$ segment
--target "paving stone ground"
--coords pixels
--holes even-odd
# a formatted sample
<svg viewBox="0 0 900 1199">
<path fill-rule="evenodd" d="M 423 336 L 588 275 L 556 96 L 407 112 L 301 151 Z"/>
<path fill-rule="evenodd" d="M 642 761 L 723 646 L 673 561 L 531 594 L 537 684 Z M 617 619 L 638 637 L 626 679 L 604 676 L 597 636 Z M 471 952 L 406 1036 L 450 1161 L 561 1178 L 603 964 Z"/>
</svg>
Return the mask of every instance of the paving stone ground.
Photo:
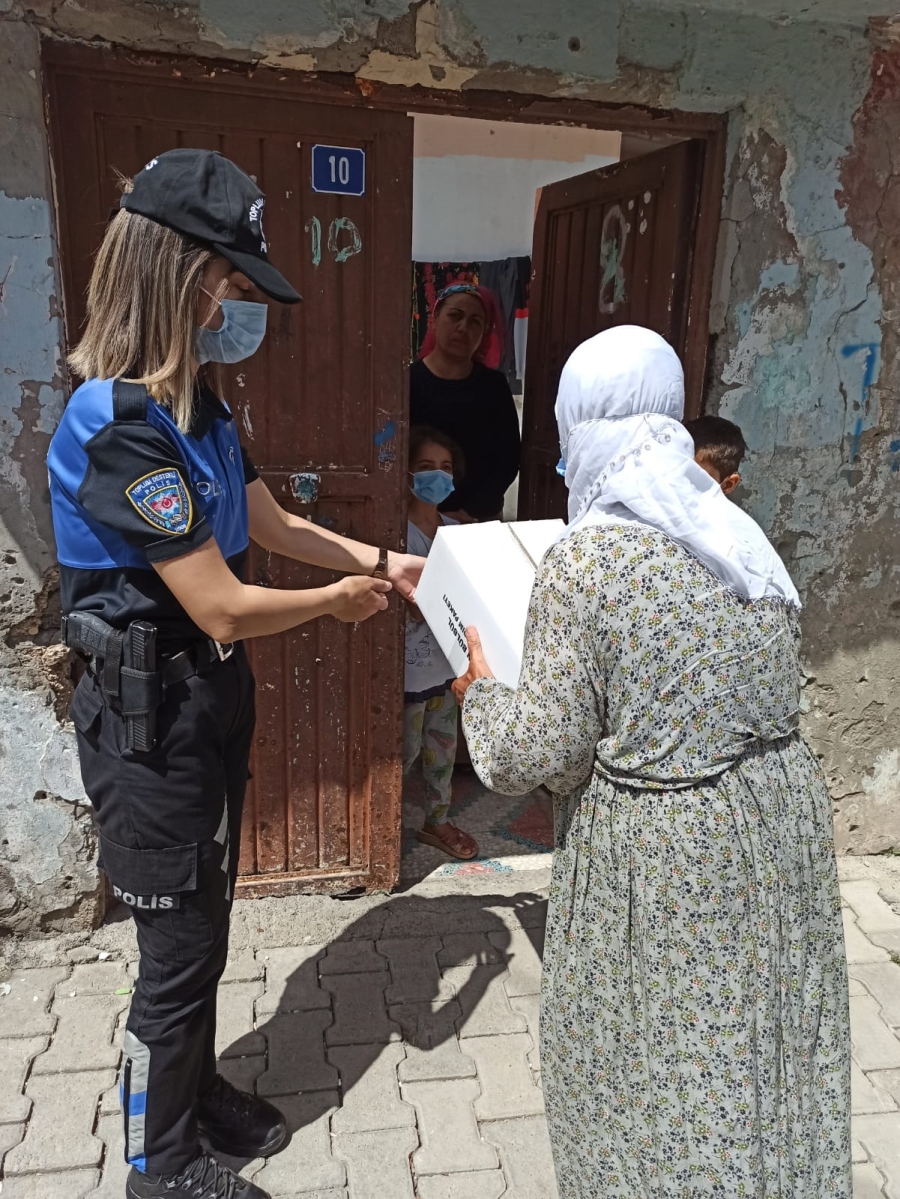
<svg viewBox="0 0 900 1199">
<path fill-rule="evenodd" d="M 435 895 L 426 900 L 400 894 L 348 921 L 333 939 L 295 936 L 303 944 L 274 944 L 264 916 L 278 911 L 277 901 L 238 902 L 241 932 L 221 989 L 219 1043 L 223 1070 L 235 1083 L 271 1098 L 286 1112 L 294 1136 L 288 1148 L 270 1161 L 233 1163 L 279 1199 L 557 1199 L 540 1086 L 537 1022 L 546 876 L 525 869 L 503 894 Z M 111 942 L 101 930 L 93 939 L 61 951 L 62 961 L 8 972 L 0 989 L 0 1168 L 2 1199 L 122 1199 L 125 1174 L 115 1088 L 127 994 L 135 970 L 126 932 Z M 900 893 L 856 863 L 842 864 L 853 1037 L 853 1199 L 900 1199 Z M 292 918 L 281 927 L 302 929 L 303 901 L 293 900 Z"/>
</svg>

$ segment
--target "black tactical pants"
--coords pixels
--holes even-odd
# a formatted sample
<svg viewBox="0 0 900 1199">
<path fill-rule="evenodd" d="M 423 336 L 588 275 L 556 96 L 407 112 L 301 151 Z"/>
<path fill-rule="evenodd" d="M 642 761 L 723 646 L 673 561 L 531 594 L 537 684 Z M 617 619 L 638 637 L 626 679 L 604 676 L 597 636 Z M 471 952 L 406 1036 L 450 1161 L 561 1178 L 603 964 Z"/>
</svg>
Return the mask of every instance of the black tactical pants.
<svg viewBox="0 0 900 1199">
<path fill-rule="evenodd" d="M 70 710 L 76 728 L 84 787 L 93 805 L 100 843 L 100 860 L 116 896 L 129 906 L 136 924 L 141 963 L 127 1025 L 122 1081 L 127 1161 L 150 1174 L 179 1173 L 198 1153 L 196 1103 L 215 1077 L 216 990 L 226 961 L 230 913 L 236 876 L 240 826 L 254 722 L 254 681 L 242 646 L 237 646 L 231 658 L 168 688 L 157 716 L 157 748 L 146 754 L 126 749 L 124 719 L 110 708 L 96 680 L 89 673 L 80 682 Z"/>
</svg>

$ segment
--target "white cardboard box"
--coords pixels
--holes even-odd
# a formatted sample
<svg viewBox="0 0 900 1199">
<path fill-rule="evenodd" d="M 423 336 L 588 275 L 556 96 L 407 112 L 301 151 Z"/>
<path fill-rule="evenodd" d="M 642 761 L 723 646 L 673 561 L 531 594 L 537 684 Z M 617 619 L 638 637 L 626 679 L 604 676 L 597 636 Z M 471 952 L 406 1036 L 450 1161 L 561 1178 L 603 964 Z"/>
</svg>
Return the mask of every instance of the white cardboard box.
<svg viewBox="0 0 900 1199">
<path fill-rule="evenodd" d="M 465 632 L 466 626 L 475 626 L 480 634 L 486 662 L 497 679 L 514 688 L 518 685 L 528 609 L 536 572 L 543 556 L 566 526 L 562 520 L 539 521 L 442 526 L 438 531 L 416 592 L 415 601 L 458 677 L 468 670 L 468 653 Z"/>
</svg>

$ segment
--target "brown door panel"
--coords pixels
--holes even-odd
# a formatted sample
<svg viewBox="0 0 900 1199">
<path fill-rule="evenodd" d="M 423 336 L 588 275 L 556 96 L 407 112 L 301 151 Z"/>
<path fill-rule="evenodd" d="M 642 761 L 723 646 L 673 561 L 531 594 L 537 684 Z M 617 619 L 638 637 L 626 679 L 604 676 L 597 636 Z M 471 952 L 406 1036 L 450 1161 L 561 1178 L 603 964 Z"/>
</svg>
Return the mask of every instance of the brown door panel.
<svg viewBox="0 0 900 1199">
<path fill-rule="evenodd" d="M 567 491 L 556 469 L 560 454 L 554 408 L 560 374 L 569 355 L 582 341 L 607 328 L 626 323 L 648 326 L 667 338 L 684 360 L 688 347 L 689 310 L 705 148 L 702 141 L 688 141 L 542 188 L 535 227 L 523 422 L 523 460 L 519 505 L 520 519 L 566 516 Z"/>
<path fill-rule="evenodd" d="M 267 197 L 264 222 L 273 260 L 305 297 L 299 306 L 270 308 L 268 337 L 256 357 L 227 371 L 225 393 L 250 456 L 280 503 L 329 527 L 375 544 L 400 545 L 405 533 L 405 489 L 400 464 L 405 454 L 407 387 L 401 347 L 408 345 L 413 123 L 406 114 L 301 101 L 257 80 L 169 78 L 98 52 L 95 71 L 51 52 L 46 65 L 69 341 L 74 343 L 82 326 L 92 258 L 119 193 L 115 173 L 133 174 L 158 152 L 185 145 L 219 150 L 257 178 Z M 257 683 L 258 728 L 241 845 L 241 872 L 255 890 L 391 886 L 399 868 L 402 617 L 397 600 L 389 613 L 355 630 L 324 620 L 279 637 L 261 638 L 250 647 Z M 311 191 L 311 148 L 316 144 L 359 147 L 366 151 L 366 190 L 360 198 Z M 249 578 L 267 585 L 298 587 L 329 581 L 328 574 L 252 550 Z"/>
</svg>

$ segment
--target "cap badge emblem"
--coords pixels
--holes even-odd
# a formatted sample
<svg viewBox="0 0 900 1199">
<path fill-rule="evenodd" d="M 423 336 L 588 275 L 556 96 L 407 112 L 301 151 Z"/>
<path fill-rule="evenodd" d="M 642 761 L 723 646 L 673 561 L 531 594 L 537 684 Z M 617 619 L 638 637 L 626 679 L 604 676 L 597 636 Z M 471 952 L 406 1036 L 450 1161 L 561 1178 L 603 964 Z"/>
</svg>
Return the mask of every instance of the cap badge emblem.
<svg viewBox="0 0 900 1199">
<path fill-rule="evenodd" d="M 267 253 L 267 245 L 263 228 L 262 220 L 265 203 L 265 197 L 260 197 L 251 204 L 249 212 L 249 219 L 251 230 L 260 240 L 260 247 L 263 253 Z"/>
</svg>

